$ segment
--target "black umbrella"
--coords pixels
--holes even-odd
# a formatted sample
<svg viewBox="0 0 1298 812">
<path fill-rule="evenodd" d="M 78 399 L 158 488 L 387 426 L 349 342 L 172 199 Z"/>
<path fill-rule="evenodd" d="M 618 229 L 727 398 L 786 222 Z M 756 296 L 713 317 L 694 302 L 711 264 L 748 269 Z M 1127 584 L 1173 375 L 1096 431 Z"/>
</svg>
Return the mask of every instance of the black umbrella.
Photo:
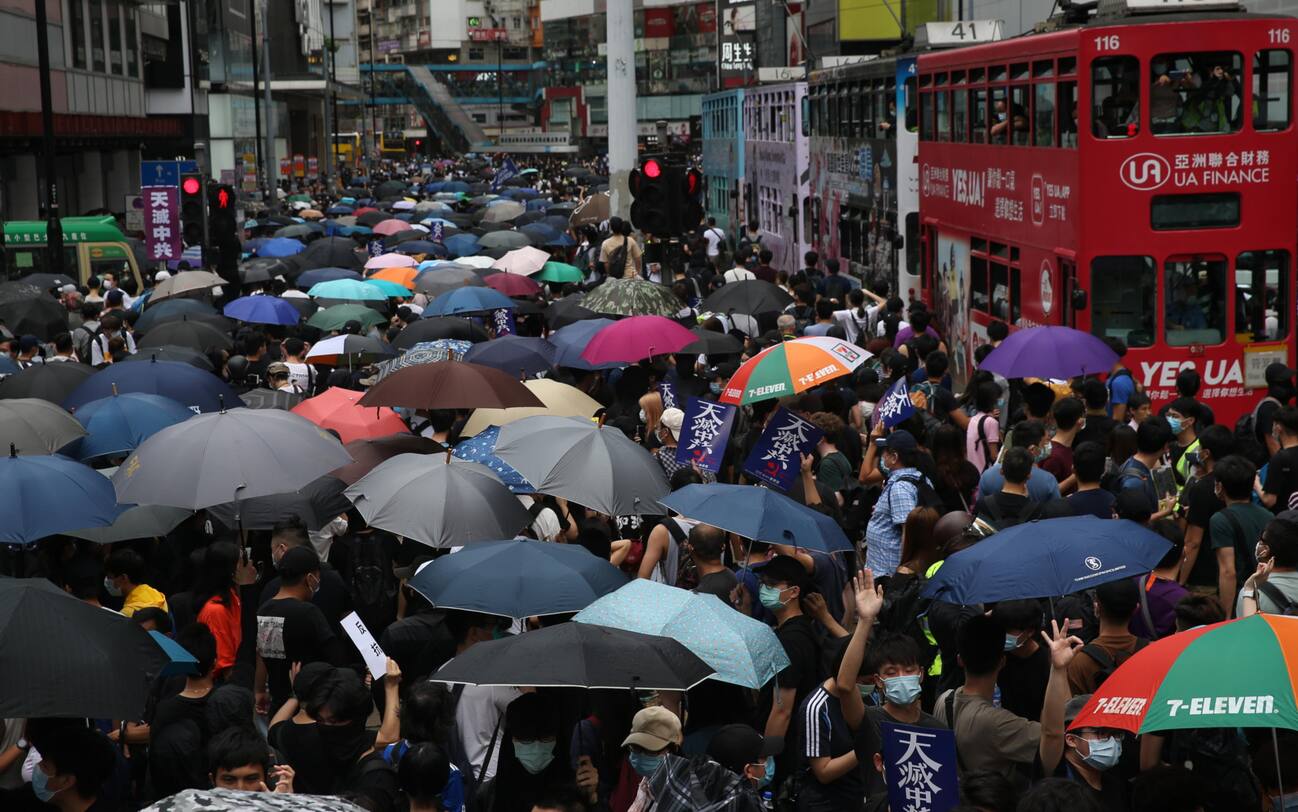
<svg viewBox="0 0 1298 812">
<path fill-rule="evenodd" d="M 32 366 L 6 378 L 0 384 L 0 398 L 36 398 L 60 404 L 84 381 L 97 371 L 93 368 L 85 364 L 70 362 L 53 362 Z"/>
<path fill-rule="evenodd" d="M 546 216 L 543 211 L 536 210 L 526 211 L 513 221 L 521 227 L 521 226 L 540 221 Z"/>
<path fill-rule="evenodd" d="M 159 345 L 146 348 L 123 359 L 123 362 L 135 362 L 155 360 L 186 363 L 209 372 L 216 370 L 211 361 L 205 353 L 186 346 L 174 345 Z"/>
<path fill-rule="evenodd" d="M 654 690 L 687 690 L 716 672 L 677 640 L 590 624 L 569 622 L 523 634 L 477 644 L 453 659 L 431 676 L 434 681 L 485 686 L 532 686 Z M 490 577 L 484 576 L 484 584 L 490 584 Z"/>
<path fill-rule="evenodd" d="M 24 282 L 7 282 L 0 285 L 0 321 L 16 336 L 32 334 L 44 341 L 51 341 L 56 334 L 68 331 L 68 314 L 65 306 L 35 285 Z"/>
<path fill-rule="evenodd" d="M 363 213 L 356 218 L 358 225 L 372 227 L 386 220 L 391 219 L 386 213 L 378 211 L 371 211 Z"/>
<path fill-rule="evenodd" d="M 384 245 L 386 249 L 391 250 L 402 243 L 419 240 L 425 240 L 429 237 L 429 233 L 416 229 L 408 229 L 389 236 L 384 239 Z"/>
<path fill-rule="evenodd" d="M 245 283 L 265 282 L 277 276 L 282 276 L 290 280 L 294 279 L 305 269 L 295 256 L 286 257 L 255 257 L 240 264 L 239 271 L 241 279 Z"/>
<path fill-rule="evenodd" d="M 210 303 L 196 299 L 182 297 L 165 299 L 155 303 L 148 303 L 143 313 L 135 322 L 135 332 L 142 335 L 147 333 L 152 328 L 168 321 L 187 317 L 200 318 L 224 318 Z"/>
<path fill-rule="evenodd" d="M 262 530 L 271 529 L 281 522 L 295 518 L 301 520 L 309 530 L 317 530 L 350 509 L 352 503 L 342 494 L 348 484 L 332 476 L 325 475 L 309 483 L 297 491 L 254 498 L 238 502 L 236 519 L 236 504 L 230 503 L 210 507 L 206 509 L 210 516 L 230 529 Z"/>
<path fill-rule="evenodd" d="M 393 342 L 393 346 L 402 350 L 408 350 L 418 343 L 440 339 L 460 339 L 475 342 L 487 341 L 489 337 L 484 328 L 464 318 L 451 316 L 421 319 L 404 328 Z"/>
<path fill-rule="evenodd" d="M 314 300 L 304 296 L 281 296 L 282 299 L 288 302 L 302 315 L 303 319 L 308 319 L 321 308 Z"/>
<path fill-rule="evenodd" d="M 192 320 L 168 321 L 152 329 L 137 345 L 142 352 L 150 347 L 158 347 L 166 345 L 174 345 L 191 348 L 204 352 L 214 349 L 232 350 L 234 345 L 230 337 L 216 328 L 204 322 Z"/>
<path fill-rule="evenodd" d="M 272 390 L 264 388 L 256 388 L 240 396 L 248 408 L 257 409 L 272 409 L 290 410 L 301 402 L 305 395 L 283 390 Z"/>
<path fill-rule="evenodd" d="M 138 624 L 121 615 L 81 602 L 44 579 L 0 579 L 0 714 L 7 718 L 59 717 L 141 719 L 151 681 L 169 661 L 157 643 Z"/>
<path fill-rule="evenodd" d="M 551 330 L 556 330 L 579 321 L 600 318 L 599 314 L 582 306 L 585 294 L 571 294 L 556 301 L 547 308 L 545 315 L 547 324 Z"/>
<path fill-rule="evenodd" d="M 305 270 L 323 267 L 338 267 L 359 271 L 363 266 L 363 259 L 356 249 L 356 244 L 351 238 L 334 236 L 322 238 L 313 242 L 301 253 L 295 256 L 299 265 Z"/>
<path fill-rule="evenodd" d="M 700 310 L 721 313 L 737 313 L 749 315 L 772 312 L 781 312 L 794 300 L 778 286 L 763 280 L 751 279 L 729 283 L 706 297 L 700 306 Z"/>
<path fill-rule="evenodd" d="M 374 196 L 380 199 L 395 197 L 399 197 L 404 194 L 408 186 L 403 182 L 394 180 L 390 180 L 379 184 L 374 190 Z"/>
<path fill-rule="evenodd" d="M 444 212 L 439 215 L 440 219 L 445 219 L 455 224 L 458 228 L 465 229 L 470 228 L 474 223 L 474 218 L 472 214 L 457 212 Z"/>
<path fill-rule="evenodd" d="M 743 352 L 743 343 L 733 336 L 728 334 L 695 327 L 692 331 L 699 339 L 688 345 L 678 352 L 685 354 L 705 354 L 709 356 L 719 355 L 737 354 Z"/>
<path fill-rule="evenodd" d="M 22 277 L 17 281 L 37 286 L 40 290 L 47 291 L 70 284 L 75 285 L 76 281 L 66 275 L 51 273 L 33 273 Z"/>
</svg>

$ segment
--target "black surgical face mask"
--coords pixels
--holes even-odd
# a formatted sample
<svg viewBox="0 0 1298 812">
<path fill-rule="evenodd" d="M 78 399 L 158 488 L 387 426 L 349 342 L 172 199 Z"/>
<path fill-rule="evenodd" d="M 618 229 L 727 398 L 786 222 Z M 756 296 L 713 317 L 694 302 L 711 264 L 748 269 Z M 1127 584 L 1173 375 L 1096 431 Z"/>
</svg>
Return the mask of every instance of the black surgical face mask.
<svg viewBox="0 0 1298 812">
<path fill-rule="evenodd" d="M 335 765 L 350 765 L 367 749 L 373 744 L 373 737 L 366 734 L 364 719 L 344 725 L 331 725 L 317 724 L 316 728 L 328 757 Z"/>
</svg>

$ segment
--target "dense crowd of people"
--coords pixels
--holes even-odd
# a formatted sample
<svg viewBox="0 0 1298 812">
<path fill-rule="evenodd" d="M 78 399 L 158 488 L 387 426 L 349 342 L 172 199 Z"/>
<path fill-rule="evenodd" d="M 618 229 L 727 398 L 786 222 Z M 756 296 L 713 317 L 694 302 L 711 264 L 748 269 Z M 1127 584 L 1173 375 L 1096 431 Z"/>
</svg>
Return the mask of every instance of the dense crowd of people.
<svg viewBox="0 0 1298 812">
<path fill-rule="evenodd" d="M 824 433 L 803 460 L 789 495 L 840 525 L 855 548 L 845 554 L 739 536 L 682 515 L 609 516 L 550 495 L 523 496 L 534 540 L 581 546 L 635 577 L 714 596 L 771 628 L 790 664 L 757 691 L 710 679 L 682 692 L 444 684 L 438 668 L 481 643 L 571 621 L 568 615 L 516 619 L 436 607 L 407 583 L 422 565 L 448 554 L 369 525 L 354 506 L 312 527 L 289 515 L 269 530 L 245 530 L 203 510 L 163 537 L 101 545 L 60 535 L 1 554 L 5 572 L 50 580 L 80 601 L 122 613 L 141 627 L 169 636 L 197 661 L 189 673 L 154 678 L 144 713 L 133 719 L 5 719 L 0 737 L 0 809 L 133 810 L 191 789 L 337 796 L 372 812 L 622 812 L 777 809 L 834 812 L 927 809 L 890 804 L 881 732 L 887 723 L 954 730 L 960 797 L 937 808 L 984 812 L 1227 812 L 1298 809 L 1298 734 L 1286 729 L 1202 728 L 1143 734 L 1073 725 L 1089 699 L 1125 662 L 1156 640 L 1253 613 L 1298 616 L 1298 383 L 1286 364 L 1270 365 L 1256 407 L 1233 426 L 1218 424 L 1194 368 L 1180 371 L 1175 399 L 1155 409 L 1111 340 L 1119 361 L 1105 374 L 1066 380 L 1010 379 L 983 369 L 956 385 L 942 326 L 921 302 L 905 302 L 887 283 L 848 276 L 837 260 L 807 253 L 801 267 L 777 268 L 755 227 L 730 236 L 712 221 L 700 224 L 680 262 L 662 258 L 615 217 L 575 225 L 566 244 L 544 249 L 582 271 L 580 281 L 547 284 L 516 311 L 515 335 L 544 337 L 574 317 L 564 305 L 612 278 L 638 277 L 670 286 L 682 325 L 733 336 L 739 351 L 665 355 L 617 368 L 556 367 L 545 373 L 598 401 L 601 419 L 654 454 L 673 490 L 704 482 L 757 485 L 741 468 L 780 405 Z M 1082 515 L 1145 526 L 1171 545 L 1153 570 L 1074 594 L 965 605 L 924 597 L 924 588 L 950 557 L 1018 524 Z M 347 322 L 335 330 L 231 322 L 231 350 L 207 346 L 198 360 L 242 394 L 260 388 L 308 396 L 336 387 L 363 391 L 379 377 L 373 365 L 314 364 L 309 349 L 332 335 L 358 334 L 392 346 L 434 297 L 417 292 L 389 302 L 381 320 Z M 860 369 L 792 397 L 741 406 L 718 473 L 677 462 L 685 398 L 717 399 L 744 360 L 783 342 L 816 336 L 842 338 L 872 355 Z M 110 367 L 139 352 L 134 330 L 165 270 L 137 290 L 113 277 L 56 290 L 72 314 L 71 329 L 50 339 L 0 333 L 0 349 L 22 369 L 61 362 Z M 703 302 L 725 286 L 756 279 L 772 284 L 790 304 L 751 312 L 711 312 Z M 458 443 L 470 410 L 404 410 L 411 431 L 450 447 Z M 388 656 L 386 675 L 373 680 L 341 626 L 356 611 Z M 535 188 L 554 202 L 580 201 L 595 190 L 557 163 L 542 165 Z M 197 298 L 293 294 L 294 280 L 284 275 L 197 292 Z M 895 426 L 880 418 L 879 407 L 900 380 L 915 413 Z M 450 162 L 400 195 L 422 200 L 421 183 L 481 175 Z M 998 321 L 973 357 L 979 363 L 1010 334 Z M 316 188 L 310 208 L 326 210 L 343 194 Z M 494 336 L 498 326 L 480 317 L 473 329 Z"/>
</svg>

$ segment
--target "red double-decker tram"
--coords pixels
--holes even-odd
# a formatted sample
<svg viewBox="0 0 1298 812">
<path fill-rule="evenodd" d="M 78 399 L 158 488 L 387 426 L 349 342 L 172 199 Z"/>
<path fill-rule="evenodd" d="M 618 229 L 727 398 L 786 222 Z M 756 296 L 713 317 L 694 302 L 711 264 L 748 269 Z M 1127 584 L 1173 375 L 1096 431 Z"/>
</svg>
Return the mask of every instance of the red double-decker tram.
<svg viewBox="0 0 1298 812">
<path fill-rule="evenodd" d="M 1123 340 L 1131 350 L 1124 361 L 1158 405 L 1173 397 L 1178 370 L 1193 365 L 1203 376 L 1202 394 L 1223 419 L 1232 421 L 1255 402 L 1268 363 L 1294 361 L 1294 260 L 1298 218 L 1295 182 L 1298 175 L 1291 86 L 1298 27 L 1294 19 L 1224 11 L 1144 15 L 1128 13 L 1052 32 L 919 57 L 920 129 L 919 170 L 923 291 L 948 332 L 954 370 L 963 381 L 973 367 L 972 356 L 994 318 L 1016 327 L 1062 324 Z"/>
</svg>

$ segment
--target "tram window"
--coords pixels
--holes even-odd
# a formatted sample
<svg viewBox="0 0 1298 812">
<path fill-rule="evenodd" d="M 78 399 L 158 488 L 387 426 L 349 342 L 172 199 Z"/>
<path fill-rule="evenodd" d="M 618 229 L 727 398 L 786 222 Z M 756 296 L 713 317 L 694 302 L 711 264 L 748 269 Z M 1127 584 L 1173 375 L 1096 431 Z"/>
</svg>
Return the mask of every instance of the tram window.
<svg viewBox="0 0 1298 812">
<path fill-rule="evenodd" d="M 964 84 L 966 79 L 966 75 L 964 71 L 953 71 L 951 75 L 951 84 Z"/>
<path fill-rule="evenodd" d="M 972 142 L 977 143 L 986 143 L 987 139 L 988 99 L 988 91 L 983 89 L 970 90 L 970 109 L 972 120 Z"/>
<path fill-rule="evenodd" d="M 923 93 L 920 98 L 921 110 L 921 116 L 920 139 L 928 141 L 935 140 L 934 123 L 934 114 L 933 93 Z"/>
<path fill-rule="evenodd" d="M 989 312 L 994 317 L 1008 323 L 1013 323 L 1011 316 L 1011 299 L 1009 281 L 1009 266 L 1002 263 L 993 261 L 990 265 L 991 307 Z"/>
<path fill-rule="evenodd" d="M 971 289 L 971 308 L 977 310 L 990 313 L 990 301 L 987 272 L 988 268 L 987 259 L 971 254 L 970 263 Z"/>
<path fill-rule="evenodd" d="M 1240 197 L 1238 193 L 1204 193 L 1200 194 L 1154 196 L 1151 202 L 1151 227 L 1155 230 L 1179 230 L 1234 227 L 1240 224 Z"/>
<path fill-rule="evenodd" d="M 1241 97 L 1242 59 L 1241 54 L 1228 52 L 1195 52 L 1159 55 L 1150 61 L 1150 126 L 1155 135 L 1212 134 L 1237 131 L 1241 128 L 1243 102 Z"/>
<path fill-rule="evenodd" d="M 1057 102 L 1058 114 L 1057 123 L 1059 134 L 1059 145 L 1065 147 L 1076 147 L 1078 127 L 1077 88 L 1075 81 L 1060 81 L 1058 85 L 1058 97 Z"/>
<path fill-rule="evenodd" d="M 990 128 L 989 143 L 1007 144 L 1006 131 L 1009 125 L 1009 120 L 1007 106 L 1007 90 L 1003 87 L 993 87 L 991 91 L 991 109 L 989 118 Z"/>
<path fill-rule="evenodd" d="M 1004 65 L 997 65 L 988 68 L 988 81 L 993 82 L 1000 82 L 1006 80 L 1006 69 Z"/>
<path fill-rule="evenodd" d="M 1027 145 L 1029 141 L 1030 120 L 1030 87 L 1026 85 L 1015 85 L 1010 88 L 1010 103 L 1006 121 L 1011 134 L 1011 142 L 1016 145 Z"/>
<path fill-rule="evenodd" d="M 1227 263 L 1224 256 L 1183 256 L 1169 258 L 1165 263 L 1164 287 L 1165 309 L 1165 340 L 1169 346 L 1185 346 L 1193 344 L 1214 345 L 1224 341 L 1226 334 L 1226 302 Z"/>
<path fill-rule="evenodd" d="M 1131 348 L 1152 346 L 1154 339 L 1154 319 L 1156 299 L 1156 266 L 1153 258 L 1141 256 L 1106 256 L 1093 258 L 1091 267 L 1092 333 L 1103 338 L 1114 337 L 1121 339 Z"/>
<path fill-rule="evenodd" d="M 1010 324 L 1017 324 L 1021 317 L 1021 272 L 1019 267 L 1010 267 Z"/>
<path fill-rule="evenodd" d="M 1137 58 L 1125 56 L 1117 56 L 1093 60 L 1092 66 L 1092 131 L 1095 137 L 1104 139 L 1133 137 L 1139 132 L 1139 69 Z"/>
<path fill-rule="evenodd" d="M 1256 52 L 1253 60 L 1252 87 L 1254 129 L 1261 131 L 1274 131 L 1286 129 L 1290 121 L 1291 54 L 1288 50 L 1268 50 Z"/>
<path fill-rule="evenodd" d="M 1055 139 L 1055 85 L 1051 82 L 1040 82 L 1034 86 L 1035 92 L 1033 111 L 1033 143 L 1037 146 L 1057 146 Z"/>
<path fill-rule="evenodd" d="M 952 92 L 952 141 L 964 143 L 968 141 L 968 97 L 963 89 L 957 89 Z"/>
<path fill-rule="evenodd" d="M 809 116 L 811 108 L 808 97 L 804 95 L 800 101 L 800 114 L 801 116 L 800 129 L 802 137 L 809 137 L 812 131 L 812 126 L 809 120 Z"/>
<path fill-rule="evenodd" d="M 1010 80 L 1023 80 L 1029 78 L 1029 67 L 1028 63 L 1018 63 L 1010 66 Z"/>
<path fill-rule="evenodd" d="M 1032 74 L 1034 78 L 1049 78 L 1054 76 L 1054 63 L 1052 60 L 1034 61 L 1033 66 Z"/>
<path fill-rule="evenodd" d="M 969 79 L 970 83 L 978 83 L 984 81 L 985 77 L 985 70 L 981 68 L 972 68 L 969 72 Z"/>
<path fill-rule="evenodd" d="M 833 92 L 827 98 L 827 125 L 829 135 L 834 136 L 842 135 L 839 128 L 839 115 L 838 104 L 839 100 L 838 87 L 836 86 Z"/>
<path fill-rule="evenodd" d="M 1075 74 L 1077 62 L 1075 57 L 1061 57 L 1058 61 L 1058 71 L 1060 76 L 1070 76 Z"/>
<path fill-rule="evenodd" d="M 905 228 L 904 241 L 905 261 L 907 273 L 917 276 L 918 270 L 920 241 L 919 236 L 919 216 L 917 212 L 909 212 L 905 218 Z"/>
<path fill-rule="evenodd" d="M 917 127 L 917 114 L 916 105 L 918 101 L 916 78 L 910 77 L 904 81 L 904 118 L 905 126 L 908 132 L 915 132 Z"/>
<path fill-rule="evenodd" d="M 951 141 L 950 124 L 950 117 L 948 108 L 950 95 L 948 91 L 943 90 L 934 93 L 936 111 L 935 115 L 936 141 Z"/>
<path fill-rule="evenodd" d="M 1274 341 L 1286 338 L 1289 332 L 1287 279 L 1288 253 L 1280 250 L 1266 250 L 1242 253 L 1237 257 L 1235 275 L 1236 334 L 1251 333 L 1250 341 Z"/>
</svg>

